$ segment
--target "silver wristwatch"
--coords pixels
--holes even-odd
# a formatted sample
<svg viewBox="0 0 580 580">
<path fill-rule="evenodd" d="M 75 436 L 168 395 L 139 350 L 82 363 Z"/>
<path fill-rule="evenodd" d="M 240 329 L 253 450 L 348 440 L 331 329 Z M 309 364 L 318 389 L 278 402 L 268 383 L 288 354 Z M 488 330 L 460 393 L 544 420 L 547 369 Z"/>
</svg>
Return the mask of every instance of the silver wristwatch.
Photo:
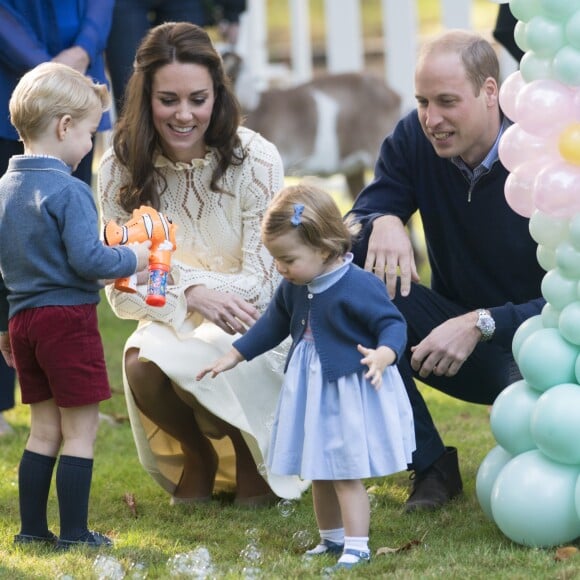
<svg viewBox="0 0 580 580">
<path fill-rule="evenodd" d="M 493 337 L 495 330 L 495 322 L 488 310 L 482 309 L 477 309 L 478 319 L 476 323 L 476 327 L 480 330 L 481 334 L 481 341 L 489 341 Z"/>
</svg>

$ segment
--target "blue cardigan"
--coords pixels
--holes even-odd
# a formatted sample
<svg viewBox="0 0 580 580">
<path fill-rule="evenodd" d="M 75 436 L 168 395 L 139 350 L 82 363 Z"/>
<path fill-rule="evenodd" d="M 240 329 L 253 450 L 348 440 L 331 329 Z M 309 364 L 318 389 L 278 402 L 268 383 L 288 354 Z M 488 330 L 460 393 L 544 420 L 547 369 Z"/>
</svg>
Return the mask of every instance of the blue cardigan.
<svg viewBox="0 0 580 580">
<path fill-rule="evenodd" d="M 529 220 L 517 214 L 508 205 L 503 191 L 508 172 L 498 160 L 472 187 L 456 165 L 449 160 L 438 156 L 424 134 L 419 122 L 417 112 L 413 111 L 403 118 L 382 144 L 373 180 L 359 195 L 350 213 L 358 217 L 364 227 L 363 234 L 353 250 L 356 263 L 363 265 L 373 220 L 380 215 L 396 215 L 406 224 L 415 211 L 419 211 L 424 229 L 432 275 L 431 288 L 468 311 L 478 308 L 489 308 L 496 322 L 494 341 L 510 349 L 514 332 L 524 320 L 540 312 L 545 302 L 541 295 L 540 285 L 544 274 L 536 258 L 536 244 L 529 234 Z"/>
<path fill-rule="evenodd" d="M 18 136 L 9 119 L 8 105 L 11 94 L 22 75 L 39 64 L 50 60 L 64 49 L 79 45 L 86 51 L 91 61 L 86 74 L 101 84 L 108 84 L 105 73 L 104 52 L 111 25 L 114 0 L 0 0 L 0 137 L 11 140 L 18 140 Z M 110 117 L 107 112 L 103 117 L 99 130 L 105 130 L 111 127 Z"/>
<path fill-rule="evenodd" d="M 364 370 L 360 362 L 363 357 L 357 350 L 357 344 L 372 348 L 382 345 L 390 347 L 396 354 L 398 359 L 403 354 L 406 343 L 406 323 L 397 308 L 390 301 L 385 286 L 378 278 L 351 263 L 346 273 L 331 287 L 321 293 L 311 294 L 307 287 L 295 285 L 285 280 L 280 284 L 271 303 L 255 325 L 232 344 L 247 361 L 275 347 L 290 334 L 293 341 L 286 363 L 286 368 L 294 350 L 304 333 L 308 319 L 310 318 L 315 347 L 320 359 L 323 376 L 330 381 L 335 381 L 340 377 Z"/>
<path fill-rule="evenodd" d="M 7 330 L 7 319 L 22 309 L 54 305 L 74 305 L 98 303 L 102 286 L 98 279 L 126 277 L 135 271 L 137 260 L 132 250 L 125 246 L 105 247 L 99 237 L 98 214 L 91 189 L 84 182 L 70 175 L 71 169 L 60 160 L 53 158 L 17 156 L 11 158 L 7 172 L 0 180 L 0 331 Z"/>
</svg>

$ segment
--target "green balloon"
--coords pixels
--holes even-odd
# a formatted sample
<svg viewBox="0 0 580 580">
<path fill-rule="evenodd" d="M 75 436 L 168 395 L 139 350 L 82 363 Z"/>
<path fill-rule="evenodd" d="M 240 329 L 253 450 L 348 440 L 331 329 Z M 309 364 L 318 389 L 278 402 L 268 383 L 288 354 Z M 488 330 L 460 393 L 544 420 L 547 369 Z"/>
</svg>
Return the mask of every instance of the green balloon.
<svg viewBox="0 0 580 580">
<path fill-rule="evenodd" d="M 543 328 L 559 328 L 559 320 L 561 311 L 555 308 L 549 303 L 546 303 L 542 309 L 541 313 L 541 317 Z"/>
<path fill-rule="evenodd" d="M 569 44 L 576 49 L 580 49 L 580 9 L 569 18 L 566 24 L 565 29 L 566 39 Z"/>
<path fill-rule="evenodd" d="M 530 218 L 529 225 L 529 230 L 532 237 L 536 243 L 545 245 L 550 248 L 555 249 L 561 241 L 568 239 L 569 233 L 569 220 L 565 218 L 557 218 L 539 210 L 535 210 Z M 579 235 L 580 233 L 580 218 L 579 220 Z"/>
<path fill-rule="evenodd" d="M 514 30 L 514 39 L 517 45 L 523 52 L 527 52 L 530 48 L 527 43 L 526 36 L 526 23 L 521 21 L 517 21 Z"/>
<path fill-rule="evenodd" d="M 541 14 L 540 0 L 510 0 L 509 4 L 510 10 L 515 17 L 517 19 L 524 22 L 528 22 L 533 16 Z"/>
<path fill-rule="evenodd" d="M 580 519 L 575 508 L 576 487 L 580 469 L 576 466 L 562 464 L 552 460 L 536 449 L 524 453 L 513 458 L 500 471 L 493 487 L 491 497 L 491 509 L 496 524 L 505 535 L 515 542 L 532 547 L 547 547 L 560 545 L 574 540 L 580 536 Z"/>
<path fill-rule="evenodd" d="M 541 315 L 536 315 L 527 319 L 519 326 L 514 335 L 512 342 L 512 352 L 515 360 L 519 359 L 518 358 L 520 348 L 524 341 L 532 334 L 538 330 L 544 328 Z"/>
<path fill-rule="evenodd" d="M 491 509 L 491 492 L 496 479 L 501 470 L 514 456 L 498 445 L 489 452 L 480 465 L 476 477 L 476 494 L 481 507 L 488 518 L 493 521 L 493 517 Z"/>
<path fill-rule="evenodd" d="M 555 251 L 556 263 L 559 270 L 566 278 L 576 280 L 580 279 L 580 251 L 578 251 L 570 241 L 564 240 L 557 247 Z"/>
<path fill-rule="evenodd" d="M 565 340 L 556 328 L 545 328 L 535 332 L 524 341 L 520 348 L 517 361 L 521 374 L 530 387 L 539 391 L 545 391 L 556 384 L 572 383 L 576 381 L 576 364 L 580 350 L 577 346 Z"/>
<path fill-rule="evenodd" d="M 571 280 L 563 276 L 561 272 L 556 268 L 548 272 L 542 280 L 541 285 L 542 295 L 552 306 L 558 310 L 562 310 L 565 306 L 578 299 L 578 282 L 575 280 Z"/>
<path fill-rule="evenodd" d="M 528 84 L 534 80 L 553 79 L 552 64 L 552 58 L 541 58 L 532 51 L 528 51 L 523 56 L 520 62 L 520 71 L 523 78 Z"/>
<path fill-rule="evenodd" d="M 531 435 L 537 446 L 545 455 L 556 461 L 561 463 L 580 466 L 580 422 L 579 418 L 580 410 L 580 386 L 576 384 L 564 384 L 554 386 L 540 396 L 532 413 L 530 425 Z"/>
<path fill-rule="evenodd" d="M 560 313 L 558 323 L 558 327 L 560 332 L 565 339 L 573 344 L 580 345 L 580 303 L 579 301 L 568 304 Z"/>
<path fill-rule="evenodd" d="M 546 16 L 557 21 L 565 22 L 580 6 L 580 0 L 539 0 L 541 13 Z"/>
<path fill-rule="evenodd" d="M 552 74 L 554 79 L 559 81 L 564 84 L 572 86 L 580 86 L 580 51 L 569 45 L 566 45 L 559 50 L 554 57 L 552 63 Z"/>
<path fill-rule="evenodd" d="M 556 268 L 555 250 L 551 248 L 541 245 L 537 246 L 536 254 L 537 260 L 540 266 L 547 272 L 555 268 Z"/>
<path fill-rule="evenodd" d="M 539 58 L 551 58 L 563 47 L 566 42 L 564 28 L 562 24 L 543 16 L 534 16 L 526 25 L 526 40 L 529 50 L 533 51 Z"/>
</svg>

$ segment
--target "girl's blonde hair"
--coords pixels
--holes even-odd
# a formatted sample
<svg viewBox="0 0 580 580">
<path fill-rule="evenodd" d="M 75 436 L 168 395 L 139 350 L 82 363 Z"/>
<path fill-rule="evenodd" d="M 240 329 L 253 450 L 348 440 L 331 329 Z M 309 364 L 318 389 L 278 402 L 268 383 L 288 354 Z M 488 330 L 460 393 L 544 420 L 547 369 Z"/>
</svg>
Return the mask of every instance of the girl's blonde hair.
<svg viewBox="0 0 580 580">
<path fill-rule="evenodd" d="M 313 185 L 305 182 L 298 185 L 285 187 L 274 198 L 267 210 L 262 223 L 262 238 L 266 241 L 277 237 L 291 231 L 295 231 L 303 244 L 328 253 L 328 261 L 343 255 L 351 249 L 353 237 L 358 233 L 359 228 L 358 224 L 350 223 L 345 223 L 338 207 L 329 193 Z"/>
<path fill-rule="evenodd" d="M 47 62 L 39 65 L 23 75 L 13 92 L 9 103 L 10 119 L 22 141 L 28 142 L 41 136 L 53 119 L 69 115 L 75 120 L 83 119 L 92 111 L 99 108 L 104 112 L 110 107 L 111 98 L 106 86 L 96 83 L 76 70 L 64 64 L 53 62 Z"/>
</svg>

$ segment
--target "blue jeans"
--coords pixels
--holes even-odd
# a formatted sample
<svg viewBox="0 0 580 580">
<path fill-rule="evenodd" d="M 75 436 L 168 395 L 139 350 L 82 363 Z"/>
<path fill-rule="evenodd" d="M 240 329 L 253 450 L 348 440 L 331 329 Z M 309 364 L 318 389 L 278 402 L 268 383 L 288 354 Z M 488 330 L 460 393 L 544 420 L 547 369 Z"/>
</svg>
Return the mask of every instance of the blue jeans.
<svg viewBox="0 0 580 580">
<path fill-rule="evenodd" d="M 145 35 L 152 27 L 165 22 L 175 22 L 184 21 L 203 26 L 206 22 L 206 17 L 203 5 L 205 0 L 116 0 L 113 15 L 112 25 L 106 50 L 107 63 L 117 114 L 120 112 L 126 83 L 132 72 L 134 59 L 138 46 Z"/>
<path fill-rule="evenodd" d="M 439 435 L 423 398 L 415 384 L 416 379 L 451 396 L 468 402 L 491 405 L 503 389 L 521 378 L 511 351 L 493 343 L 479 343 L 454 377 L 436 376 L 432 374 L 426 378 L 421 378 L 412 370 L 409 362 L 411 357 L 410 347 L 416 345 L 437 326 L 447 320 L 465 313 L 467 309 L 456 304 L 424 286 L 413 283 L 410 294 L 406 297 L 401 297 L 399 291 L 393 301 L 399 309 L 407 322 L 408 336 L 407 349 L 404 358 L 400 361 L 398 366 L 409 396 L 413 410 L 417 448 L 413 456 L 413 468 L 419 472 L 428 467 L 443 454 L 445 447 Z"/>
</svg>

